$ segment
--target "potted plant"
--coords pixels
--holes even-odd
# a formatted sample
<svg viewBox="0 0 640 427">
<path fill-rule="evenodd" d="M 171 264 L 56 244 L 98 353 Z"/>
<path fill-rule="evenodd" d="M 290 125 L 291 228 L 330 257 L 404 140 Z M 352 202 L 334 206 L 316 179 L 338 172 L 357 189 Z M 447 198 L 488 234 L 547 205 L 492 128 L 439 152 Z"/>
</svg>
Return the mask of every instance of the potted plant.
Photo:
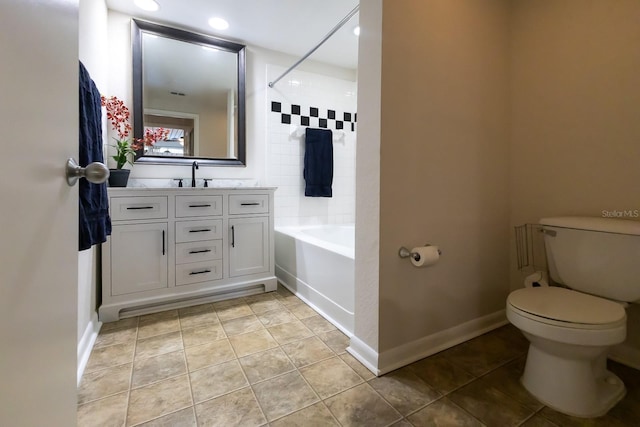
<svg viewBox="0 0 640 427">
<path fill-rule="evenodd" d="M 113 96 L 108 98 L 101 95 L 101 105 L 106 108 L 107 119 L 110 123 L 113 130 L 118 136 L 113 138 L 117 142 L 111 146 L 115 148 L 116 153 L 112 158 L 116 163 L 116 169 L 110 169 L 109 186 L 114 187 L 126 187 L 131 169 L 123 169 L 127 163 L 133 166 L 133 159 L 137 150 L 146 145 L 151 147 L 159 140 L 165 139 L 170 131 L 164 128 L 146 129 L 142 139 L 137 139 L 132 144 L 128 139 L 132 129 L 130 122 L 130 113 L 124 102 Z"/>
</svg>

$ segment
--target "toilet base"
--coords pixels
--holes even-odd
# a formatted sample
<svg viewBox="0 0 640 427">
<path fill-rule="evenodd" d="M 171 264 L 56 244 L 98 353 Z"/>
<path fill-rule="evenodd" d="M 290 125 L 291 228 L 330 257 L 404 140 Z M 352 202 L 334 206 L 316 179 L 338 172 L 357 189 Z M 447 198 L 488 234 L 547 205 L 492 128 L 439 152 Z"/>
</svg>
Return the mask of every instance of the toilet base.
<svg viewBox="0 0 640 427">
<path fill-rule="evenodd" d="M 576 346 L 552 342 L 525 333 L 531 342 L 524 371 L 521 382 L 526 389 L 543 404 L 567 415 L 585 418 L 592 418 L 604 415 L 625 396 L 626 390 L 622 381 L 614 374 L 606 369 L 606 358 L 608 347 L 592 347 Z"/>
</svg>

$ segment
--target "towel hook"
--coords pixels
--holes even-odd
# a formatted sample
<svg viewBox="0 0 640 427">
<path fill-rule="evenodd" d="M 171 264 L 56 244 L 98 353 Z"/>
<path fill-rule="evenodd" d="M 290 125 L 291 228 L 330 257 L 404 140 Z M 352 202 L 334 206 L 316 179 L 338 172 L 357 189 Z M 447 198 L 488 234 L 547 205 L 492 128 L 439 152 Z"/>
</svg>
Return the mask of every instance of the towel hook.
<svg viewBox="0 0 640 427">
<path fill-rule="evenodd" d="M 76 161 L 72 158 L 68 158 L 66 165 L 66 178 L 69 186 L 74 186 L 79 178 L 84 177 L 91 183 L 100 184 L 105 182 L 108 178 L 110 174 L 109 170 L 103 163 L 97 162 L 90 163 L 86 168 L 80 167 Z"/>
</svg>

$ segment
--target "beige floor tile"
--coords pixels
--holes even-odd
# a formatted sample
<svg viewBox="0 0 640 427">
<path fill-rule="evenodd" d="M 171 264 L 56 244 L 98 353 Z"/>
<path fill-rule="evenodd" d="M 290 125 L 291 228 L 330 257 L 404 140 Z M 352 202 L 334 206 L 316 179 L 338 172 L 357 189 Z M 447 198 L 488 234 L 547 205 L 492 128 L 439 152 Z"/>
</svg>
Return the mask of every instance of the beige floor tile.
<svg viewBox="0 0 640 427">
<path fill-rule="evenodd" d="M 294 371 L 254 385 L 253 387 L 256 397 L 266 416 L 269 421 L 282 417 L 317 402 L 318 398 L 311 388 L 307 384 L 299 373 Z"/>
<path fill-rule="evenodd" d="M 274 292 L 266 292 L 268 293 L 263 293 L 247 296 L 243 298 L 246 303 L 249 304 L 257 302 L 266 301 L 272 301 L 276 299 L 276 293 Z"/>
<path fill-rule="evenodd" d="M 139 317 L 130 317 L 132 318 L 127 318 L 112 322 L 107 322 L 102 324 L 100 331 L 100 333 L 120 329 L 136 329 L 139 321 Z"/>
<path fill-rule="evenodd" d="M 108 397 L 85 404 L 78 407 L 77 416 L 77 427 L 120 427 L 124 426 L 127 407 L 128 392 L 124 392 L 119 394 Z"/>
<path fill-rule="evenodd" d="M 345 352 L 339 356 L 344 361 L 366 381 L 376 377 L 373 373 L 354 357 L 350 353 Z"/>
<path fill-rule="evenodd" d="M 637 419 L 620 420 L 612 416 L 610 413 L 600 417 L 588 419 L 569 416 L 556 411 L 548 407 L 545 407 L 536 414 L 541 416 L 552 423 L 562 427 L 627 427 L 639 425 Z"/>
<path fill-rule="evenodd" d="M 185 348 L 185 352 L 189 371 L 194 371 L 209 366 L 214 365 L 235 359 L 235 355 L 228 339 L 222 339 L 213 342 L 197 346 Z"/>
<path fill-rule="evenodd" d="M 180 332 L 172 332 L 170 333 L 154 336 L 149 338 L 139 339 L 136 345 L 135 360 L 149 357 L 184 349 Z"/>
<path fill-rule="evenodd" d="M 182 334 L 183 343 L 185 348 L 210 342 L 216 341 L 220 339 L 227 338 L 221 324 L 217 323 L 218 324 L 208 324 L 193 328 L 183 329 Z"/>
<path fill-rule="evenodd" d="M 132 342 L 93 349 L 85 368 L 85 373 L 88 373 L 114 366 L 132 362 L 134 353 L 135 343 L 133 340 Z"/>
<path fill-rule="evenodd" d="M 559 426 L 546 419 L 542 416 L 538 414 L 535 414 L 535 415 L 528 419 L 528 420 L 521 424 L 521 427 L 559 427 Z"/>
<path fill-rule="evenodd" d="M 194 401 L 198 403 L 246 387 L 248 383 L 237 360 L 231 361 L 208 367 L 189 373 Z"/>
<path fill-rule="evenodd" d="M 408 366 L 410 370 L 434 389 L 442 394 L 448 393 L 473 380 L 474 376 L 457 366 L 450 363 L 443 357 L 439 354 L 421 360 Z"/>
<path fill-rule="evenodd" d="M 197 425 L 193 406 L 185 409 L 172 413 L 142 424 L 140 424 L 136 427 L 196 427 Z"/>
<path fill-rule="evenodd" d="M 129 402 L 127 414 L 127 426 L 139 424 L 193 405 L 189 383 L 187 376 L 183 375 L 152 384 L 141 388 L 135 389 L 130 392 Z"/>
<path fill-rule="evenodd" d="M 303 323 L 298 320 L 270 327 L 267 329 L 275 339 L 282 345 L 305 338 L 312 336 L 313 334 Z"/>
<path fill-rule="evenodd" d="M 267 350 L 278 346 L 278 344 L 265 328 L 257 331 L 228 338 L 236 353 L 237 357 L 243 357 L 255 353 Z"/>
<path fill-rule="evenodd" d="M 520 381 L 524 368 L 526 357 L 524 356 L 496 369 L 483 377 L 483 381 L 490 386 L 502 392 L 535 411 L 540 410 L 544 405 L 531 395 L 522 385 Z"/>
<path fill-rule="evenodd" d="M 177 331 L 179 331 L 180 327 L 177 310 L 171 310 L 142 316 L 141 315 L 138 327 L 138 340 Z"/>
<path fill-rule="evenodd" d="M 206 401 L 195 406 L 199 426 L 204 427 L 257 427 L 265 424 L 266 420 L 250 388 L 248 387 L 237 391 Z"/>
<path fill-rule="evenodd" d="M 190 312 L 180 315 L 180 324 L 182 329 L 185 329 L 199 327 L 210 324 L 216 324 L 220 323 L 217 314 L 212 310 L 208 311 Z"/>
<path fill-rule="evenodd" d="M 500 366 L 525 354 L 523 350 L 504 339 L 500 335 L 493 333 L 488 333 L 458 345 L 442 352 L 441 356 L 445 358 L 450 362 L 462 368 L 473 375 L 478 377 Z"/>
<path fill-rule="evenodd" d="M 241 305 L 246 305 L 244 298 L 234 298 L 230 299 L 219 301 L 212 303 L 213 309 L 217 312 L 221 309 L 223 309 L 229 307 Z"/>
<path fill-rule="evenodd" d="M 186 307 L 178 309 L 178 313 L 179 317 L 187 316 L 191 314 L 209 312 L 216 312 L 212 303 L 206 303 L 198 305 Z"/>
<path fill-rule="evenodd" d="M 341 359 L 336 356 L 300 369 L 300 372 L 322 400 L 363 382 L 363 379 Z"/>
<path fill-rule="evenodd" d="M 287 307 L 298 319 L 302 319 L 318 315 L 318 313 L 312 309 L 307 305 L 301 302 L 300 304 L 290 305 Z"/>
<path fill-rule="evenodd" d="M 392 372 L 380 377 L 370 380 L 369 384 L 388 402 L 399 412 L 404 416 L 438 399 L 441 395 L 429 386 L 409 370 L 404 368 Z"/>
<path fill-rule="evenodd" d="M 131 388 L 137 388 L 172 377 L 185 374 L 187 372 L 184 351 L 180 350 L 174 352 L 168 353 L 153 357 L 137 360 L 134 362 Z"/>
<path fill-rule="evenodd" d="M 301 319 L 302 323 L 308 328 L 315 334 L 319 333 L 332 331 L 337 329 L 335 326 L 318 314 L 313 316 Z"/>
<path fill-rule="evenodd" d="M 132 364 L 128 363 L 114 367 L 101 370 L 90 373 L 84 374 L 78 391 L 78 403 L 81 404 L 115 394 L 129 390 L 130 385 Z"/>
<path fill-rule="evenodd" d="M 258 318 L 265 327 L 275 326 L 280 324 L 287 323 L 297 320 L 295 316 L 286 309 L 282 309 L 263 313 L 257 315 Z"/>
<path fill-rule="evenodd" d="M 255 314 L 259 314 L 275 310 L 285 310 L 285 307 L 278 301 L 274 297 L 269 300 L 257 301 L 248 303 L 251 309 Z"/>
<path fill-rule="evenodd" d="M 242 303 L 236 305 L 224 306 L 216 309 L 217 315 L 221 321 L 231 320 L 232 319 L 249 316 L 254 314 L 249 305 L 244 302 L 240 302 Z"/>
<path fill-rule="evenodd" d="M 414 427 L 410 422 L 404 419 L 401 420 L 391 425 L 391 427 Z"/>
<path fill-rule="evenodd" d="M 401 419 L 401 415 L 379 396 L 368 384 L 364 383 L 332 397 L 324 401 L 328 408 L 341 424 L 351 426 L 360 426 L 367 427 L 386 426 Z"/>
<path fill-rule="evenodd" d="M 291 359 L 295 366 L 299 368 L 309 365 L 334 356 L 336 354 L 318 338 L 314 336 L 288 344 L 282 346 L 283 349 Z"/>
<path fill-rule="evenodd" d="M 335 331 L 324 332 L 316 334 L 328 346 L 335 352 L 338 354 L 344 353 L 349 345 L 349 338 L 339 330 L 333 330 Z"/>
<path fill-rule="evenodd" d="M 241 365 L 248 379 L 251 384 L 271 378 L 281 374 L 295 370 L 295 368 L 291 363 L 285 353 L 278 347 L 273 349 L 247 356 L 239 359 Z"/>
<path fill-rule="evenodd" d="M 535 411 L 525 406 L 503 393 L 487 384 L 483 379 L 478 379 L 467 385 L 462 387 L 448 395 L 449 399 L 485 424 L 489 425 L 504 426 L 515 426 L 522 422 L 532 415 Z"/>
<path fill-rule="evenodd" d="M 315 404 L 294 413 L 281 418 L 269 424 L 272 427 L 289 427 L 312 426 L 340 426 L 322 402 L 320 402 Z"/>
<path fill-rule="evenodd" d="M 276 299 L 287 308 L 298 305 L 303 302 L 297 297 L 293 294 L 291 294 L 285 295 L 279 292 L 278 292 L 276 296 Z"/>
<path fill-rule="evenodd" d="M 411 415 L 406 418 L 415 426 L 439 426 L 472 427 L 483 427 L 482 423 L 456 405 L 446 398 L 442 398 Z"/>
<path fill-rule="evenodd" d="M 112 329 L 105 331 L 101 330 L 95 341 L 94 348 L 99 348 L 112 345 L 130 343 L 135 341 L 137 336 L 137 328 L 133 327 L 134 328 L 126 328 Z"/>
<path fill-rule="evenodd" d="M 259 330 L 265 328 L 262 324 L 254 314 L 250 314 L 252 315 L 222 321 L 222 325 L 226 333 L 229 337 Z"/>
</svg>

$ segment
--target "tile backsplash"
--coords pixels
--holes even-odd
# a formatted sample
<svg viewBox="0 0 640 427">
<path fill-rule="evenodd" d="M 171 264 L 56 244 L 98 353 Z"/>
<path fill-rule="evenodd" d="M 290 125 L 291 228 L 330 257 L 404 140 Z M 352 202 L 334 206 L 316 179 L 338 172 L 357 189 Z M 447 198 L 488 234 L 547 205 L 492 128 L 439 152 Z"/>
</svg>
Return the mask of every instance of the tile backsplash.
<svg viewBox="0 0 640 427">
<path fill-rule="evenodd" d="M 356 82 L 304 71 L 295 70 L 282 79 L 267 95 L 267 163 L 266 167 L 267 185 L 278 186 L 275 196 L 275 225 L 297 225 L 351 223 L 355 222 L 355 163 L 357 124 L 357 111 Z M 334 169 L 333 184 L 333 198 L 305 197 L 303 173 L 304 163 L 304 136 L 306 127 L 331 129 L 333 133 Z M 269 65 L 267 69 L 267 79 L 271 81 L 285 70 L 281 67 Z"/>
</svg>

